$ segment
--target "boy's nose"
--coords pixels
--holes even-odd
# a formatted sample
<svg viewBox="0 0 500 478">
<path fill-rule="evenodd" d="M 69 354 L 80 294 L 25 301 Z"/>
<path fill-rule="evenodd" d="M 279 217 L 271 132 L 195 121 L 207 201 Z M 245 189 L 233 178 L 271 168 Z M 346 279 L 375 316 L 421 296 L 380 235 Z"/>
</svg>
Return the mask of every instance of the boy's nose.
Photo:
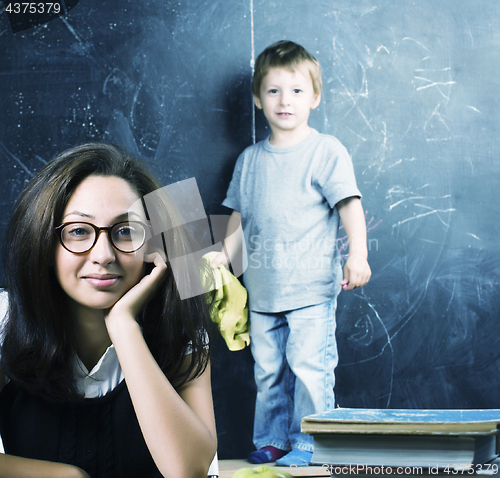
<svg viewBox="0 0 500 478">
<path fill-rule="evenodd" d="M 290 97 L 288 93 L 283 92 L 280 97 L 281 103 L 283 105 L 288 105 L 290 102 Z"/>
</svg>

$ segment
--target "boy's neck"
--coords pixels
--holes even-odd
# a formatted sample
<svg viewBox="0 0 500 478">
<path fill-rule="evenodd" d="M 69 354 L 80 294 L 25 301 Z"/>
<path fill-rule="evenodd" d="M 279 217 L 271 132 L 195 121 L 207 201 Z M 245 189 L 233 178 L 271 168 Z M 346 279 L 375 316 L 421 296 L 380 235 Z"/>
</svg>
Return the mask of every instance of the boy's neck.
<svg viewBox="0 0 500 478">
<path fill-rule="evenodd" d="M 299 131 L 292 131 L 276 130 L 271 128 L 272 133 L 269 139 L 270 144 L 277 147 L 288 147 L 296 145 L 300 143 L 306 139 L 312 132 L 312 128 L 307 125 Z"/>
</svg>

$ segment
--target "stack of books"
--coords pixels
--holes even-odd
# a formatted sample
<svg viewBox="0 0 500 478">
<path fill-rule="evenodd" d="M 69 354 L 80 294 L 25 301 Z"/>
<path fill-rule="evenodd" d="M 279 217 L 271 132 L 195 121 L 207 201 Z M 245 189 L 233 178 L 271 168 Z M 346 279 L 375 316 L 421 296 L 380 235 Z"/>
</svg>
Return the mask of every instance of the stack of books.
<svg viewBox="0 0 500 478">
<path fill-rule="evenodd" d="M 314 441 L 313 464 L 328 467 L 334 475 L 354 474 L 432 475 L 497 474 L 499 465 L 494 461 L 499 455 L 497 442 L 500 420 L 500 410 L 396 410 L 338 408 L 323 413 L 306 417 L 302 420 L 301 431 L 313 435 Z"/>
</svg>

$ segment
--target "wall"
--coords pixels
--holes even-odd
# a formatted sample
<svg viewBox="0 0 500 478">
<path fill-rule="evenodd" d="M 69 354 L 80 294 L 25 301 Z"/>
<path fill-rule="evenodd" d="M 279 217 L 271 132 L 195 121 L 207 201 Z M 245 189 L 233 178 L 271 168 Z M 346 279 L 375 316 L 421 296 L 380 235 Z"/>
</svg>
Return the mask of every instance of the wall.
<svg viewBox="0 0 500 478">
<path fill-rule="evenodd" d="M 496 378 L 500 356 L 498 211 L 497 207 L 499 126 L 498 105 L 500 34 L 500 4 L 494 0 L 391 1 L 387 0 L 242 1 L 190 0 L 109 1 L 81 0 L 68 5 L 69 13 L 48 23 L 13 33 L 6 12 L 0 13 L 0 182 L 3 192 L 0 202 L 0 221 L 5 227 L 10 206 L 24 184 L 56 153 L 74 144 L 91 140 L 113 140 L 146 159 L 166 183 L 196 176 L 207 214 L 228 214 L 221 206 L 235 160 L 242 149 L 268 133 L 260 112 L 254 117 L 250 92 L 251 60 L 270 43 L 285 38 L 299 42 L 317 56 L 323 66 L 324 86 L 322 105 L 311 116 L 311 124 L 320 131 L 338 136 L 352 155 L 368 223 L 372 280 L 364 289 L 340 295 L 337 334 L 341 358 L 337 373 L 336 397 L 340 406 L 407 408 L 498 408 L 500 384 Z M 220 339 L 214 356 L 213 379 L 221 458 L 244 457 L 251 448 L 252 410 L 255 392 L 250 351 L 229 353 Z"/>
</svg>

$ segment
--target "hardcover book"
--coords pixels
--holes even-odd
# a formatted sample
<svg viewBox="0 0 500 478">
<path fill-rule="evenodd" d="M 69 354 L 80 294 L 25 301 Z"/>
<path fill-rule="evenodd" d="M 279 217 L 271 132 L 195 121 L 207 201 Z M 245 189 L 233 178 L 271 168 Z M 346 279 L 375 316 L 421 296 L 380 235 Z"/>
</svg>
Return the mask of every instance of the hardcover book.
<svg viewBox="0 0 500 478">
<path fill-rule="evenodd" d="M 360 409 L 338 408 L 323 413 L 305 417 L 302 421 L 301 428 L 302 432 L 311 434 L 314 439 L 313 463 L 324 465 L 364 465 L 405 467 L 414 466 L 430 469 L 465 469 L 477 472 L 473 466 L 490 462 L 498 456 L 497 436 L 499 432 L 500 410 L 402 410 Z"/>
<path fill-rule="evenodd" d="M 474 435 L 497 434 L 500 421 L 500 409 L 478 410 L 471 409 L 465 410 L 379 409 L 337 408 L 322 413 L 305 417 L 302 421 L 301 428 L 303 433 L 315 434 L 320 433 L 393 434 L 459 435 Z"/>
</svg>

